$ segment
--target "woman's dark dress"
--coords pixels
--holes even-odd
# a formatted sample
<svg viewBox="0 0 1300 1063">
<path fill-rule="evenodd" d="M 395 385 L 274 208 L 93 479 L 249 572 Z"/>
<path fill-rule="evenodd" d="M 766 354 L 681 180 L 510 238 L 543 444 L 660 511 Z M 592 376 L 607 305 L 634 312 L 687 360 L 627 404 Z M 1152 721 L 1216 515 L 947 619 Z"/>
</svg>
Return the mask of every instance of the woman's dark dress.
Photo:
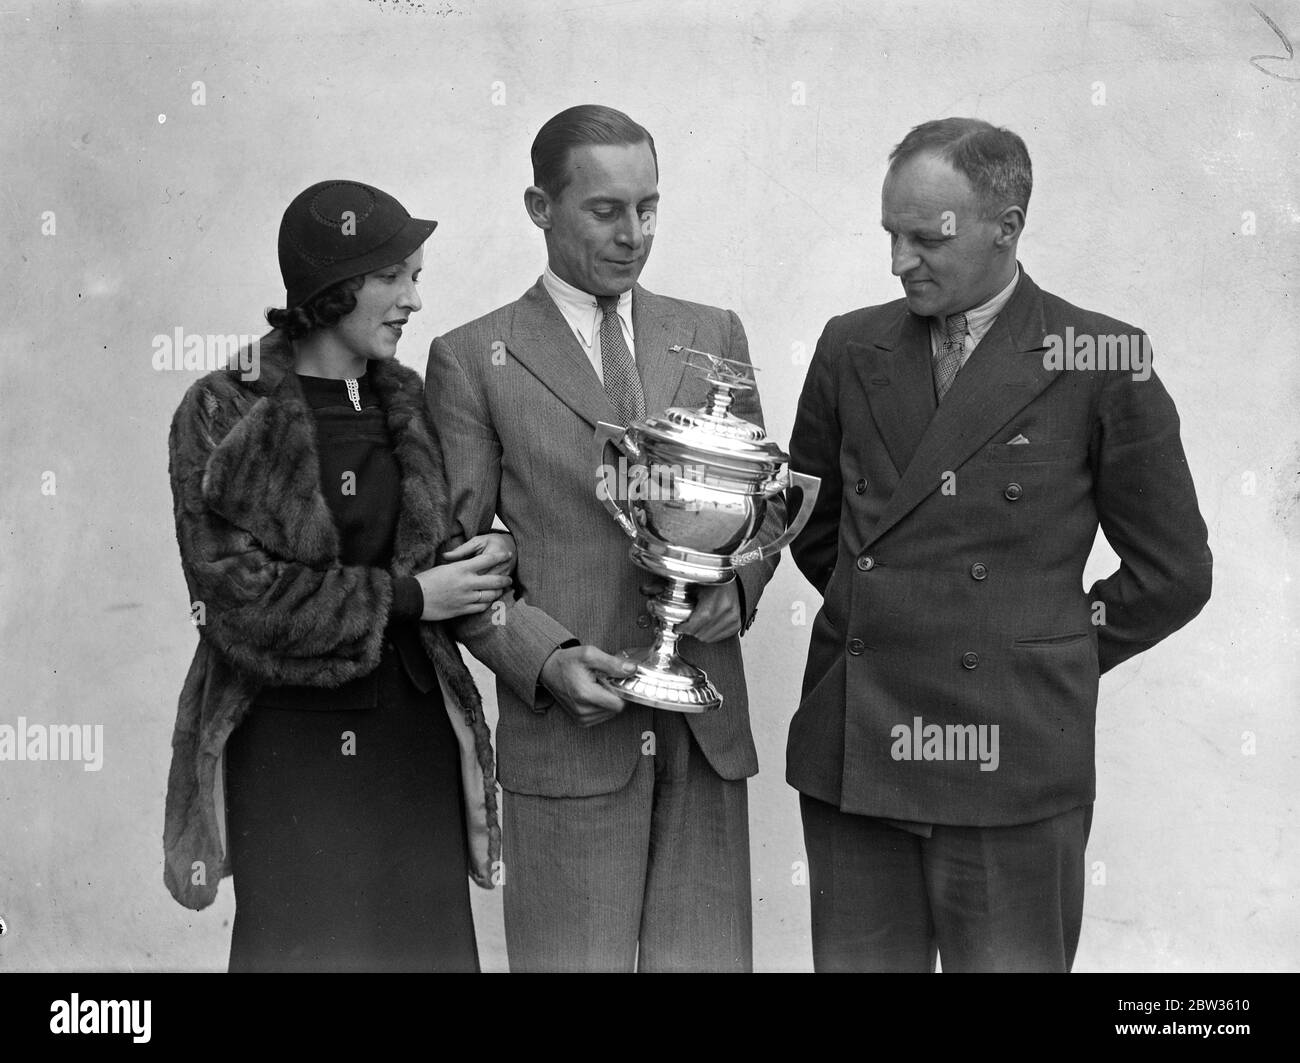
<svg viewBox="0 0 1300 1063">
<path fill-rule="evenodd" d="M 303 687 L 265 687 L 226 745 L 225 775 L 228 842 L 236 903 L 229 970 L 479 970 L 469 899 L 467 849 L 458 745 L 430 664 L 419 647 L 414 626 L 422 607 L 417 584 L 398 580 L 381 662 L 374 673 L 333 690 Z M 385 417 L 364 375 L 359 380 L 362 412 L 352 406 L 343 380 L 298 377 L 315 416 L 322 491 L 340 532 L 342 563 L 388 567 L 399 507 L 400 471 L 391 449 Z"/>
</svg>

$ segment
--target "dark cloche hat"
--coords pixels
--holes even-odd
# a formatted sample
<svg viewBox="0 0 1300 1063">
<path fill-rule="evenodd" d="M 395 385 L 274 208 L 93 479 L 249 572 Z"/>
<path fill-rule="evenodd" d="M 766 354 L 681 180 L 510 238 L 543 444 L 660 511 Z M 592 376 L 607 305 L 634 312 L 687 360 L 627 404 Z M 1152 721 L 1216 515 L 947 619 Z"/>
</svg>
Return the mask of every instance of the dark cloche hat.
<svg viewBox="0 0 1300 1063">
<path fill-rule="evenodd" d="M 403 261 L 428 239 L 438 222 L 413 218 L 394 197 L 370 185 L 348 180 L 332 180 L 315 184 L 296 196 L 284 213 L 279 232 L 278 249 L 280 267 L 287 294 L 287 307 L 301 306 L 314 295 L 337 282 Z"/>
</svg>

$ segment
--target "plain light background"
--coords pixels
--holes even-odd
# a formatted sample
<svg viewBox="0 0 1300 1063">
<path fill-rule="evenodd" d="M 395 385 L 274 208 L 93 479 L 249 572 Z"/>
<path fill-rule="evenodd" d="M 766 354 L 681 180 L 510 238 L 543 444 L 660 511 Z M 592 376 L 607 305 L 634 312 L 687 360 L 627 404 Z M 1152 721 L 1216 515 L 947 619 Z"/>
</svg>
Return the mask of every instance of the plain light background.
<svg viewBox="0 0 1300 1063">
<path fill-rule="evenodd" d="M 373 182 L 441 225 L 425 249 L 424 306 L 400 344 L 400 360 L 423 373 L 430 339 L 523 293 L 544 266 L 543 241 L 522 210 L 531 138 L 548 116 L 579 101 L 623 108 L 656 136 L 663 194 L 656 247 L 641 280 L 652 291 L 735 309 L 746 325 L 772 436 L 787 442 L 808 357 L 828 316 L 899 296 L 878 214 L 886 153 L 915 123 L 964 114 L 1007 125 L 1027 139 L 1037 178 L 1019 258 L 1043 288 L 1149 330 L 1159 373 L 1175 400 L 1216 563 L 1214 598 L 1190 627 L 1103 678 L 1098 718 L 1099 783 L 1079 971 L 1283 970 L 1297 968 L 1297 535 L 1297 148 L 1300 62 L 1250 58 L 1289 50 L 1248 3 L 969 3 L 436 2 L 10 3 L 0 15 L 0 222 L 6 265 L 0 308 L 0 544 L 0 722 L 103 724 L 105 766 L 0 761 L 0 969 L 225 969 L 233 904 L 229 882 L 212 908 L 193 914 L 174 903 L 162 884 L 163 801 L 177 696 L 196 640 L 174 537 L 165 448 L 170 417 L 196 373 L 155 371 L 150 363 L 155 334 L 263 332 L 262 310 L 284 300 L 274 252 L 279 215 L 295 193 L 323 178 Z M 795 707 L 816 595 L 785 558 L 744 643 L 762 772 L 750 785 L 756 967 L 765 970 L 810 970 L 807 893 L 796 794 L 783 783 L 785 734 Z M 474 892 L 485 969 L 505 969 L 499 893 Z M 1290 39 L 1300 39 L 1296 6 L 1268 0 L 1262 5 Z M 1115 560 L 1102 545 L 1089 565 L 1089 582 Z M 56 495 L 41 494 L 44 472 L 56 473 Z"/>
</svg>

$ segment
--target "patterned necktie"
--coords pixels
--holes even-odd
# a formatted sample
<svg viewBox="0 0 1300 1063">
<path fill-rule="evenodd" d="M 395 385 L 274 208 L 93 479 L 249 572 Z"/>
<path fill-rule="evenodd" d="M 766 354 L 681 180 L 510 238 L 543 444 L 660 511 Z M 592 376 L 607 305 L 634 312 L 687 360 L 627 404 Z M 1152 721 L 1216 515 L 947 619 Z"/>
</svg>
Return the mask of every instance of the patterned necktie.
<svg viewBox="0 0 1300 1063">
<path fill-rule="evenodd" d="M 934 370 L 937 400 L 941 401 L 953 382 L 966 357 L 965 342 L 967 331 L 967 318 L 963 312 L 946 317 L 944 324 L 944 336 L 934 355 Z"/>
<path fill-rule="evenodd" d="M 625 426 L 643 418 L 646 411 L 644 392 L 632 355 L 626 343 L 617 310 L 619 297 L 597 297 L 597 303 L 603 314 L 600 329 L 601 357 L 604 388 Z"/>
</svg>

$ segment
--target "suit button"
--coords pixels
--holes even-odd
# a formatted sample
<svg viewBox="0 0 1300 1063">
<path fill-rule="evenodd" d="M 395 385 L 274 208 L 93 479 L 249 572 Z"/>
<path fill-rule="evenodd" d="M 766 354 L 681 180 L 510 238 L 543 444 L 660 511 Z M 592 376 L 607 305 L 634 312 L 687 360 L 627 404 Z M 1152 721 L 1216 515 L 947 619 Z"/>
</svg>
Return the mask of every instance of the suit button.
<svg viewBox="0 0 1300 1063">
<path fill-rule="evenodd" d="M 864 652 L 865 648 L 865 643 L 860 639 L 851 639 L 848 645 L 848 650 L 851 655 L 858 656 Z"/>
<path fill-rule="evenodd" d="M 866 491 L 867 487 L 867 481 L 863 478 L 859 478 L 856 482 L 854 488 L 856 493 L 860 495 Z"/>
<path fill-rule="evenodd" d="M 971 670 L 975 669 L 979 663 L 979 657 L 977 653 L 968 651 L 962 655 L 961 661 L 964 668 Z"/>
<path fill-rule="evenodd" d="M 971 566 L 970 573 L 975 580 L 983 580 L 987 577 L 988 571 L 986 566 L 981 563 L 976 563 Z"/>
<path fill-rule="evenodd" d="M 1023 495 L 1023 487 L 1018 483 L 1013 482 L 1007 485 L 1004 491 L 1004 497 L 1010 501 L 1016 501 Z"/>
<path fill-rule="evenodd" d="M 858 558 L 856 564 L 859 570 L 865 572 L 869 571 L 875 567 L 875 562 L 873 557 L 869 555 L 865 555 Z"/>
<path fill-rule="evenodd" d="M 651 618 L 648 614 L 643 614 L 638 616 L 636 622 L 637 626 L 641 628 L 646 628 L 650 626 Z"/>
</svg>

